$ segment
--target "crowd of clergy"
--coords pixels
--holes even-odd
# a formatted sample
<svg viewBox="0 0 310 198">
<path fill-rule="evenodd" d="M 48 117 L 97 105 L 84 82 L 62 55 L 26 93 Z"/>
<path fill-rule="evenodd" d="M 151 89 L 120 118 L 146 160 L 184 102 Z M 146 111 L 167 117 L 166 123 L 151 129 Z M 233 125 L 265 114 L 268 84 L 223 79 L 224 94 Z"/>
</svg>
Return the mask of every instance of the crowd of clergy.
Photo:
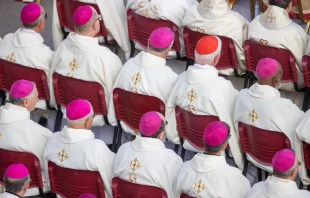
<svg viewBox="0 0 310 198">
<path fill-rule="evenodd" d="M 128 0 L 126 7 L 145 17 L 170 20 L 178 26 L 180 33 L 185 26 L 194 31 L 207 34 L 199 40 L 195 48 L 195 63 L 178 76 L 168 65 L 166 59 L 174 53 L 171 48 L 175 39 L 173 31 L 165 27 L 155 29 L 149 37 L 147 50 L 140 52 L 129 60 L 130 48 L 125 17 L 126 8 L 117 1 L 92 1 L 99 6 L 102 16 L 91 6 L 82 6 L 76 9 L 73 14 L 74 32 L 70 32 L 64 40 L 59 22 L 55 0 L 53 18 L 53 35 L 55 52 L 45 45 L 41 34 L 45 27 L 46 14 L 44 8 L 39 4 L 33 3 L 25 5 L 20 14 L 22 26 L 14 33 L 7 34 L 0 42 L 0 58 L 25 66 L 45 71 L 50 91 L 50 105 L 56 108 L 52 77 L 54 73 L 86 81 L 96 82 L 103 86 L 108 112 L 108 121 L 113 126 L 117 126 L 112 91 L 117 88 L 132 92 L 157 97 L 165 103 L 165 115 L 153 111 L 145 113 L 140 120 L 138 132 L 121 122 L 121 126 L 130 140 L 123 138 L 121 146 L 116 153 L 112 152 L 104 141 L 95 138 L 92 127 L 105 125 L 104 116 L 96 115 L 90 102 L 83 99 L 73 100 L 69 105 L 60 107 L 68 123 L 61 130 L 54 133 L 31 119 L 31 114 L 37 114 L 48 120 L 50 113 L 44 100 L 39 100 L 36 83 L 23 79 L 14 82 L 7 94 L 6 104 L 0 108 L 0 149 L 32 153 L 39 158 L 44 186 L 44 194 L 50 192 L 48 169 L 49 161 L 66 168 L 82 170 L 98 171 L 104 184 L 105 197 L 112 198 L 112 178 L 117 177 L 130 182 L 162 188 L 169 198 L 179 198 L 183 193 L 192 197 L 213 198 L 217 197 L 228 198 L 277 198 L 310 197 L 309 191 L 299 189 L 295 181 L 298 177 L 304 186 L 310 185 L 310 178 L 305 167 L 302 148 L 302 141 L 310 144 L 310 111 L 304 113 L 291 100 L 281 97 L 279 90 L 294 91 L 293 83 L 281 83 L 283 72 L 281 64 L 276 60 L 269 58 L 263 58 L 257 63 L 255 75 L 258 81 L 248 89 L 236 90 L 231 82 L 221 75 L 234 76 L 234 69 L 216 70 L 222 53 L 222 41 L 218 36 L 228 37 L 234 41 L 239 65 L 238 73 L 242 75 L 245 71 L 244 41 L 249 39 L 266 45 L 290 50 L 296 59 L 296 66 L 299 79 L 303 79 L 301 60 L 303 55 L 310 54 L 309 38 L 306 32 L 289 18 L 288 14 L 292 8 L 292 0 L 268 0 L 268 9 L 250 23 L 239 14 L 231 10 L 227 0 L 203 0 L 199 3 L 195 0 L 181 0 L 164 3 L 164 0 Z M 261 164 L 249 155 L 245 156 L 253 165 L 272 173 L 266 180 L 255 184 L 252 188 L 249 181 L 242 173 L 244 166 L 244 158 L 241 151 L 238 130 L 239 122 L 262 129 L 282 133 L 290 140 L 291 149 L 283 149 L 274 155 L 271 167 Z M 204 150 L 199 150 L 185 139 L 182 147 L 197 154 L 185 163 L 178 154 L 165 146 L 165 141 L 178 145 L 180 141 L 175 114 L 177 106 L 193 114 L 218 116 L 219 120 L 208 125 L 203 132 Z M 28 188 L 31 181 L 28 169 L 22 164 L 13 164 L 6 169 L 4 176 L 4 192 L 0 198 L 9 198 L 39 195 L 39 188 Z M 100 38 L 95 37 L 99 31 L 102 19 L 111 35 L 108 39 L 115 39 L 125 54 L 126 61 L 124 65 L 119 57 L 106 47 L 99 45 Z M 234 160 L 234 165 L 229 165 L 226 161 L 225 150 L 229 145 L 229 154 Z M 85 194 L 81 198 L 91 198 L 95 195 Z M 301 80 L 298 87 L 305 86 Z"/>
</svg>

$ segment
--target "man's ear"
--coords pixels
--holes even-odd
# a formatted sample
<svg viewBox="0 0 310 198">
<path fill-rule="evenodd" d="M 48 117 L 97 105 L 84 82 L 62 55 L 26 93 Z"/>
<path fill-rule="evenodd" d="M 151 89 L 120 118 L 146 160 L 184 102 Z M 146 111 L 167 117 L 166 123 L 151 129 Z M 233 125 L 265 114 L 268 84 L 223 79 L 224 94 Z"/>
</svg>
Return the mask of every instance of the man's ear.
<svg viewBox="0 0 310 198">
<path fill-rule="evenodd" d="M 85 127 L 86 129 L 90 129 L 92 126 L 93 119 L 94 118 L 90 117 L 85 121 Z"/>
</svg>

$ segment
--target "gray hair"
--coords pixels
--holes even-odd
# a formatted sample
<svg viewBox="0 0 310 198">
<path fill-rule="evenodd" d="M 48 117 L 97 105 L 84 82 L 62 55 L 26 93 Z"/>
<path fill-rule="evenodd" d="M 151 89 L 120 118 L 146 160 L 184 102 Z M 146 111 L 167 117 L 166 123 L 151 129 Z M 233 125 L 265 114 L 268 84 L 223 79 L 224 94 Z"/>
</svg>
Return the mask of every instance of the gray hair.
<svg viewBox="0 0 310 198">
<path fill-rule="evenodd" d="M 147 136 L 143 135 L 140 131 L 141 134 L 141 138 L 142 137 L 157 138 L 160 133 L 165 131 L 166 124 L 164 120 L 162 120 L 161 125 L 157 132 L 151 136 Z"/>
<path fill-rule="evenodd" d="M 22 106 L 23 105 L 23 101 L 26 99 L 32 99 L 34 96 L 36 85 L 37 84 L 33 83 L 34 85 L 34 87 L 31 93 L 27 96 L 23 98 L 15 98 L 11 96 L 9 96 L 9 103 L 19 106 Z"/>
<path fill-rule="evenodd" d="M 26 28 L 33 28 L 37 27 L 40 21 L 45 17 L 42 7 L 40 5 L 40 16 L 38 17 L 39 18 L 34 21 L 34 22 L 27 24 L 23 23 L 23 26 Z"/>
<path fill-rule="evenodd" d="M 27 183 L 30 182 L 30 177 L 29 175 L 24 178 L 20 179 L 12 179 L 8 177 L 5 174 L 4 177 L 4 184 L 6 191 L 8 191 L 16 194 L 20 192 Z"/>
<path fill-rule="evenodd" d="M 94 112 L 92 107 L 91 110 L 89 114 L 82 118 L 77 120 L 71 120 L 67 118 L 68 124 L 73 125 L 79 125 L 85 123 L 86 120 L 94 115 Z"/>
<path fill-rule="evenodd" d="M 92 16 L 91 18 L 86 24 L 82 25 L 78 26 L 80 25 L 74 25 L 74 32 L 79 33 L 87 33 L 87 32 L 91 30 L 89 29 L 93 26 L 92 25 L 99 16 L 97 12 L 94 8 L 90 6 L 92 9 Z"/>
</svg>

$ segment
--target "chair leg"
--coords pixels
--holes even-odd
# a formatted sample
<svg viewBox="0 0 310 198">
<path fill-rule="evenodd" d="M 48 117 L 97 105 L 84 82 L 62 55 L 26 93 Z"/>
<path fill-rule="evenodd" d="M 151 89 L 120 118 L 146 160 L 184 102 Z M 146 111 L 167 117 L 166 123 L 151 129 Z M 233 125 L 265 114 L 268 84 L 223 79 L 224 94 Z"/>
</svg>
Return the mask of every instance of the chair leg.
<svg viewBox="0 0 310 198">
<path fill-rule="evenodd" d="M 44 197 L 43 189 L 41 188 L 39 188 L 39 195 L 42 197 Z"/>
<path fill-rule="evenodd" d="M 6 97 L 6 92 L 4 90 L 0 90 L 1 104 L 2 107 L 5 103 Z"/>
<path fill-rule="evenodd" d="M 262 181 L 262 170 L 261 169 L 257 167 L 258 177 L 258 182 Z"/>
<path fill-rule="evenodd" d="M 265 175 L 265 180 L 268 178 L 269 174 L 269 172 L 268 171 L 264 171 Z"/>
<path fill-rule="evenodd" d="M 174 150 L 177 155 L 179 148 L 179 144 L 175 144 Z"/>
<path fill-rule="evenodd" d="M 130 58 L 132 58 L 134 55 L 135 49 L 135 45 L 134 41 L 131 40 L 130 42 L 131 48 Z"/>
<path fill-rule="evenodd" d="M 181 157 L 184 162 L 185 154 L 186 150 L 185 149 L 183 146 L 182 144 Z"/>
<path fill-rule="evenodd" d="M 57 113 L 56 118 L 54 129 L 54 132 L 60 131 L 63 117 L 63 114 L 61 110 L 61 108 L 59 105 Z"/>
<path fill-rule="evenodd" d="M 115 127 L 114 129 L 113 140 L 112 145 L 112 149 L 110 149 L 114 152 L 116 152 L 116 147 L 117 139 L 118 131 L 118 127 Z"/>
<path fill-rule="evenodd" d="M 307 111 L 309 100 L 309 88 L 307 87 L 306 86 L 305 90 L 303 102 L 302 110 L 305 112 Z"/>
<path fill-rule="evenodd" d="M 243 153 L 244 164 L 244 168 L 243 169 L 242 174 L 246 177 L 248 166 L 249 161 L 247 160 L 246 153 Z"/>
<path fill-rule="evenodd" d="M 187 70 L 190 65 L 190 59 L 187 59 L 186 64 L 185 72 Z"/>
<path fill-rule="evenodd" d="M 122 133 L 123 131 L 119 120 L 118 123 L 118 129 L 119 127 L 117 138 L 116 148 L 115 152 L 117 153 L 118 150 L 121 145 Z"/>
<path fill-rule="evenodd" d="M 118 55 L 120 46 L 116 43 L 114 51 L 115 54 Z"/>
<path fill-rule="evenodd" d="M 302 182 L 301 180 L 299 184 L 299 188 L 301 191 L 304 187 L 303 183 Z"/>
<path fill-rule="evenodd" d="M 244 82 L 244 84 L 243 88 L 248 88 L 249 74 L 249 73 L 250 72 L 246 71 Z"/>
</svg>

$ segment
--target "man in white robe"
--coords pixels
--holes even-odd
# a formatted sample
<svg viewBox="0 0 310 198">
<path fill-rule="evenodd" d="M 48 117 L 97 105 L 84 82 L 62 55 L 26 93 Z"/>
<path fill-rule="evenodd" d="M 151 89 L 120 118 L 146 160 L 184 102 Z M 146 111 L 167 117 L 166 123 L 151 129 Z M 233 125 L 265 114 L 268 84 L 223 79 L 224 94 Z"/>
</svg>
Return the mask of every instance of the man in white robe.
<svg viewBox="0 0 310 198">
<path fill-rule="evenodd" d="M 295 181 L 294 181 L 297 176 L 298 172 L 298 168 L 300 164 L 298 160 L 293 151 L 288 149 L 284 149 L 276 153 L 272 161 L 273 175 L 268 177 L 265 181 L 260 182 L 254 185 L 245 198 L 269 198 L 273 197 L 290 198 L 306 198 L 310 197 L 310 192 L 303 190 L 299 190 L 297 185 Z"/>
<path fill-rule="evenodd" d="M 230 128 L 225 122 L 216 121 L 207 126 L 204 132 L 203 139 L 205 147 L 204 153 L 200 153 L 195 155 L 192 160 L 186 162 L 183 165 L 177 180 L 177 197 L 184 193 L 192 197 L 198 197 L 211 198 L 215 197 L 228 198 L 234 197 L 243 198 L 251 188 L 250 184 L 247 178 L 243 176 L 241 170 L 238 169 L 227 164 L 224 156 L 221 156 L 222 151 L 227 147 L 230 136 Z"/>
<path fill-rule="evenodd" d="M 236 101 L 234 118 L 236 122 L 240 122 L 257 127 L 257 128 L 284 133 L 290 141 L 291 147 L 295 150 L 297 158 L 301 164 L 299 168 L 299 174 L 302 181 L 305 185 L 308 185 L 310 180 L 307 175 L 304 164 L 302 153 L 302 145 L 295 132 L 295 129 L 301 120 L 304 113 L 294 104 L 290 100 L 280 97 L 280 92 L 277 90 L 280 86 L 283 72 L 280 64 L 275 59 L 265 58 L 258 62 L 256 69 L 256 74 L 258 81 L 248 89 L 241 90 Z M 272 173 L 272 167 L 260 164 L 247 154 L 247 159 L 256 166 Z"/>
<path fill-rule="evenodd" d="M 181 48 L 181 55 L 185 55 L 184 43 L 183 36 L 183 28 L 182 21 L 185 15 L 187 9 L 192 6 L 198 4 L 197 0 L 127 0 L 127 10 L 131 9 L 140 15 L 148 18 L 155 19 L 167 20 L 172 22 L 178 27 L 179 37 Z M 169 57 L 175 57 L 176 53 L 173 51 L 169 52 Z M 140 50 L 144 50 L 143 48 L 136 43 L 136 48 Z"/>
<path fill-rule="evenodd" d="M 181 158 L 172 150 L 166 149 L 163 142 L 165 138 L 165 128 L 166 122 L 164 119 L 163 115 L 156 112 L 149 112 L 144 114 L 140 121 L 140 125 L 139 125 L 141 136 L 136 136 L 136 139 L 131 142 L 125 143 L 119 148 L 114 165 L 114 176 L 134 183 L 159 187 L 166 191 L 168 198 L 173 198 L 177 197 L 175 190 L 175 183 L 183 162 Z"/>
<path fill-rule="evenodd" d="M 309 144 L 310 144 L 310 135 L 309 131 L 310 123 L 310 110 L 308 110 L 303 116 L 297 127 L 295 131 L 296 131 L 297 135 L 299 138 L 301 140 Z"/>
<path fill-rule="evenodd" d="M 47 165 L 49 161 L 66 168 L 81 170 L 99 171 L 104 184 L 106 198 L 112 198 L 111 182 L 113 174 L 113 167 L 115 154 L 111 152 L 104 142 L 94 138 L 94 133 L 89 129 L 91 128 L 94 115 L 93 109 L 90 103 L 84 100 L 74 100 L 67 106 L 67 110 L 66 112 L 68 120 L 68 126 L 65 126 L 62 131 L 54 133 L 47 143 L 44 154 L 44 158 L 46 167 L 46 171 L 48 170 Z"/>
<path fill-rule="evenodd" d="M 245 63 L 245 59 L 243 47 L 243 42 L 247 39 L 248 35 L 248 26 L 249 24 L 247 20 L 237 12 L 232 11 L 228 3 L 224 0 L 202 0 L 198 6 L 193 6 L 188 9 L 185 16 L 183 20 L 183 25 L 194 31 L 206 34 L 226 37 L 230 38 L 234 41 L 238 63 L 239 63 L 239 69 L 238 73 L 242 74 L 246 71 Z M 225 69 L 218 72 L 224 75 L 234 75 L 234 69 Z"/>
<path fill-rule="evenodd" d="M 4 178 L 3 178 L 6 190 L 3 194 L 0 194 L 0 198 L 19 198 L 24 196 L 31 182 L 31 180 L 28 169 L 22 164 L 12 164 L 5 170 L 4 174 Z"/>
<path fill-rule="evenodd" d="M 220 58 L 221 47 L 222 45 L 221 41 L 218 37 L 212 36 L 205 36 L 198 41 L 195 52 L 196 62 L 194 66 L 189 67 L 187 71 L 183 72 L 178 78 L 174 87 L 171 92 L 166 108 L 166 116 L 169 123 L 167 126 L 167 136 L 168 140 L 176 144 L 180 144 L 175 117 L 175 110 L 176 106 L 187 110 L 194 114 L 203 115 L 209 115 L 218 116 L 220 120 L 226 122 L 231 127 L 232 135 L 229 141 L 229 145 L 233 156 L 237 165 L 240 169 L 243 169 L 243 161 L 240 149 L 238 132 L 234 127 L 233 116 L 234 106 L 238 92 L 233 86 L 230 81 L 218 76 L 218 72 L 215 67 Z M 194 147 L 185 139 L 183 146 L 185 149 L 197 152 L 202 152 Z"/>
<path fill-rule="evenodd" d="M 123 0 L 78 0 L 78 1 L 91 4 L 96 4 L 98 6 L 104 22 L 104 24 L 109 33 L 108 40 L 112 40 L 114 39 L 121 48 L 125 54 L 126 59 L 128 59 L 130 55 L 130 47 L 128 35 L 127 20 L 126 12 Z M 63 39 L 63 34 L 61 30 L 56 3 L 56 0 L 54 0 L 53 7 L 53 11 L 52 32 L 54 48 L 56 50 L 62 41 Z M 100 41 L 103 41 L 103 38 L 99 38 Z"/>
<path fill-rule="evenodd" d="M 21 80 L 14 82 L 10 90 L 8 103 L 0 108 L 0 148 L 8 150 L 15 151 L 26 152 L 34 154 L 40 160 L 40 164 L 43 182 L 44 186 L 43 191 L 46 192 L 49 190 L 49 184 L 48 180 L 44 176 L 44 162 L 43 158 L 44 152 L 45 147 L 48 140 L 52 135 L 52 132 L 46 128 L 41 126 L 30 119 L 30 114 L 35 108 L 35 106 L 38 100 L 38 92 L 36 87 L 34 83 L 26 80 Z M 39 188 L 32 188 L 27 191 L 27 196 L 39 195 Z"/>
<path fill-rule="evenodd" d="M 10 33 L 6 35 L 1 43 L 0 48 L 0 58 L 29 67 L 37 69 L 44 70 L 48 78 L 52 61 L 54 53 L 49 47 L 44 44 L 44 40 L 40 34 L 44 31 L 45 27 L 46 14 L 44 8 L 40 5 L 35 3 L 31 3 L 26 5 L 21 12 L 20 17 L 23 27 L 19 28 L 15 33 Z M 36 107 L 40 109 L 46 109 L 46 101 L 40 100 Z"/>
<path fill-rule="evenodd" d="M 296 67 L 298 79 L 298 87 L 300 88 L 304 87 L 304 81 L 302 73 L 302 56 L 306 53 L 306 49 L 308 44 L 308 36 L 302 27 L 295 23 L 289 18 L 288 13 L 290 12 L 292 5 L 292 0 L 284 0 L 280 1 L 274 0 L 269 0 L 269 5 L 267 10 L 262 14 L 258 16 L 250 23 L 249 30 L 248 38 L 251 40 L 262 44 L 268 46 L 286 49 L 291 51 L 296 61 Z M 283 83 L 280 88 L 286 91 L 295 91 L 293 83 Z"/>
<path fill-rule="evenodd" d="M 122 67 L 122 63 L 118 57 L 106 47 L 98 45 L 98 40 L 94 37 L 98 32 L 100 27 L 99 24 L 100 17 L 92 7 L 88 6 L 81 6 L 74 13 L 73 19 L 75 26 L 75 32 L 72 32 L 68 35 L 67 39 L 62 42 L 58 48 L 53 59 L 50 77 L 51 81 L 54 72 L 66 76 L 87 81 L 97 82 L 103 86 L 104 89 L 105 99 L 108 106 L 111 95 L 113 86 L 113 85 L 118 74 Z M 93 126 L 101 126 L 105 124 L 102 115 L 97 115 L 94 120 Z M 50 91 L 54 103 L 53 87 L 50 85 Z M 63 107 L 63 113 L 65 110 Z"/>
<path fill-rule="evenodd" d="M 152 96 L 156 97 L 160 99 L 166 104 L 166 103 L 177 78 L 177 75 L 170 67 L 166 66 L 166 58 L 171 47 L 174 39 L 174 35 L 172 31 L 168 28 L 158 28 L 151 33 L 149 40 L 149 44 L 147 52 L 141 52 L 133 58 L 126 62 L 118 76 L 114 85 L 113 89 L 119 88 L 136 93 Z M 108 114 L 108 117 L 110 124 L 115 126 L 117 125 L 114 108 L 113 96 L 111 96 Z M 122 127 L 124 131 L 135 135 L 139 132 L 134 131 L 122 122 L 121 123 Z"/>
</svg>

